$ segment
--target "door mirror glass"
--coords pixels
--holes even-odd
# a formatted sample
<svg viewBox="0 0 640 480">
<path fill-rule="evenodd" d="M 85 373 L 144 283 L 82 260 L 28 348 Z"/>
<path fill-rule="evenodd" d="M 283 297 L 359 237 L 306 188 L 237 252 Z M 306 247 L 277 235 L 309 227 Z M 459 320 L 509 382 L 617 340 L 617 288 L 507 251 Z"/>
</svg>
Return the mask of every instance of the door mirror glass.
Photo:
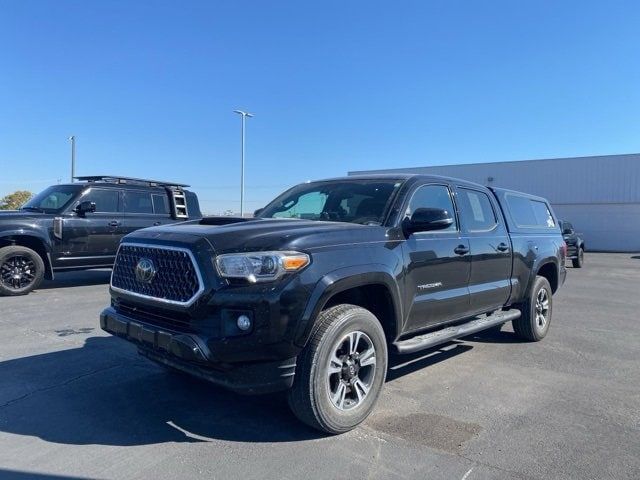
<svg viewBox="0 0 640 480">
<path fill-rule="evenodd" d="M 77 214 L 83 216 L 88 213 L 92 213 L 96 211 L 96 206 L 95 202 L 87 201 L 82 201 L 76 206 L 75 210 Z"/>
<path fill-rule="evenodd" d="M 419 208 L 414 211 L 407 223 L 406 227 L 409 233 L 441 230 L 449 228 L 454 222 L 452 215 L 447 210 L 436 208 Z"/>
</svg>

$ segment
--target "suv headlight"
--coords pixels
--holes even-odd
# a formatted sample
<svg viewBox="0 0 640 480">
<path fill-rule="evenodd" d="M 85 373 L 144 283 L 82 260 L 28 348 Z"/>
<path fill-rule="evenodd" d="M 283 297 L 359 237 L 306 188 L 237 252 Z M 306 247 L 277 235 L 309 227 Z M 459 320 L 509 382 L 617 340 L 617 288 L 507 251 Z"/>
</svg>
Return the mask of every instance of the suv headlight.
<svg viewBox="0 0 640 480">
<path fill-rule="evenodd" d="M 267 281 L 272 281 L 277 279 L 286 273 L 300 270 L 310 263 L 310 258 L 307 254 L 291 251 L 267 251 L 260 252 L 225 254 L 217 256 L 215 261 L 218 272 L 223 278 L 241 278 L 253 283 Z"/>
</svg>

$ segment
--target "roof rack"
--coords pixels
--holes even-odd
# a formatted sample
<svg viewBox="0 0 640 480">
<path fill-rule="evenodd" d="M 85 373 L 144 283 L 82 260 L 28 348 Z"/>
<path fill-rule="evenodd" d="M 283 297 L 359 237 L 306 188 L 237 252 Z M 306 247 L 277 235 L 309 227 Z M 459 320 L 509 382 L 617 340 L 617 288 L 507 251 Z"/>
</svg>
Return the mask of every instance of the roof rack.
<svg viewBox="0 0 640 480">
<path fill-rule="evenodd" d="M 189 187 L 189 185 L 163 181 L 136 178 L 111 175 L 98 175 L 94 176 L 80 176 L 74 177 L 74 179 L 91 183 L 98 182 L 102 182 L 124 184 L 129 184 L 145 185 L 153 187 L 157 186 L 168 187 L 175 187 L 184 188 Z"/>
</svg>

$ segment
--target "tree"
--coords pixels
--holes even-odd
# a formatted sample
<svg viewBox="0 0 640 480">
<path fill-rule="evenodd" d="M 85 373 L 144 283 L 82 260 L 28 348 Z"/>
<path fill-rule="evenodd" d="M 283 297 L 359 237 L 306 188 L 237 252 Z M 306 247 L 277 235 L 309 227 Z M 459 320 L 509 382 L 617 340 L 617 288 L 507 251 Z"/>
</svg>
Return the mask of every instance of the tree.
<svg viewBox="0 0 640 480">
<path fill-rule="evenodd" d="M 0 210 L 14 210 L 20 207 L 30 199 L 34 195 L 28 191 L 17 191 L 12 193 L 5 196 L 4 198 L 0 199 Z"/>
</svg>

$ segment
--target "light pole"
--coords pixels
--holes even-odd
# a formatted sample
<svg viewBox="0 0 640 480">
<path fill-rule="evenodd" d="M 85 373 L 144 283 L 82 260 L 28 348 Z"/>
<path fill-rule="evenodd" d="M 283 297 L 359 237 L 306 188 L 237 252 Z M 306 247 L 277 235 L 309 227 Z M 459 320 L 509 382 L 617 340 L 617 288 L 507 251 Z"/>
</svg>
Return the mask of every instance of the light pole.
<svg viewBox="0 0 640 480">
<path fill-rule="evenodd" d="M 234 113 L 241 115 L 241 180 L 240 203 L 240 216 L 243 217 L 244 215 L 244 180 L 245 158 L 245 123 L 246 117 L 253 117 L 253 114 L 246 112 L 238 110 L 234 110 Z"/>
<path fill-rule="evenodd" d="M 75 177 L 75 153 L 76 149 L 75 142 L 75 136 L 71 135 L 69 139 L 71 143 L 71 181 L 73 184 Z"/>
</svg>

